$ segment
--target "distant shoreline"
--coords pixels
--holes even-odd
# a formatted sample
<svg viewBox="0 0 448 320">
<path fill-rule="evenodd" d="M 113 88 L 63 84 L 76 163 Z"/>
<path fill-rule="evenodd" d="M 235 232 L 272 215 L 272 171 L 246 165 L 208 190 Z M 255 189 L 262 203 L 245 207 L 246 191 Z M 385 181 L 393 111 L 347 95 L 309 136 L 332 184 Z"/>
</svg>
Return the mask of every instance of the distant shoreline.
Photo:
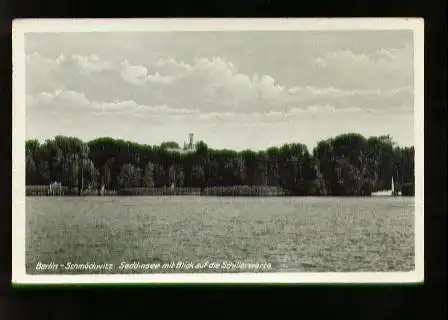
<svg viewBox="0 0 448 320">
<path fill-rule="evenodd" d="M 295 195 L 291 194 L 275 195 L 254 194 L 250 195 L 246 194 L 234 195 L 228 195 L 224 194 L 220 195 L 214 194 L 151 194 L 153 195 L 145 194 L 121 194 L 117 193 L 115 194 L 83 194 L 79 195 L 75 194 L 56 194 L 52 195 L 46 194 L 26 194 L 26 197 L 43 197 L 47 198 L 58 197 L 74 197 L 72 198 L 80 197 L 78 198 L 87 197 L 223 197 L 227 198 L 250 197 L 304 197 L 311 198 L 309 197 L 318 198 L 385 198 L 416 197 L 413 195 L 401 195 L 397 196 L 387 195 Z"/>
<path fill-rule="evenodd" d="M 225 195 L 220 196 L 212 195 L 80 195 L 82 196 L 76 195 L 26 195 L 26 197 L 43 197 L 47 198 L 58 197 L 74 197 L 72 198 L 80 197 L 78 198 L 87 197 L 189 197 L 187 196 L 194 197 L 192 196 L 201 197 L 224 197 L 228 198 L 231 197 L 235 198 L 242 197 L 288 197 L 319 198 L 399 198 L 404 197 L 408 198 L 416 197 L 413 195 L 391 196 L 381 195 L 383 196 L 358 196 L 342 195 L 338 196 L 332 195 L 325 196 L 321 195 L 286 195 L 276 196 L 254 195 L 237 195 L 233 196 Z"/>
<path fill-rule="evenodd" d="M 241 186 L 225 186 L 207 187 L 203 189 L 199 188 L 178 187 L 178 188 L 163 187 L 151 188 L 124 188 L 117 190 L 102 190 L 97 189 L 85 190 L 80 193 L 77 188 L 70 189 L 66 187 L 52 188 L 45 186 L 26 186 L 26 196 L 49 197 L 96 197 L 115 196 L 119 197 L 124 196 L 183 196 L 212 197 L 375 197 L 392 197 L 392 194 L 376 194 L 372 193 L 364 194 L 332 194 L 310 193 L 294 193 L 280 187 L 270 186 L 253 186 L 243 185 Z M 413 196 L 411 195 L 403 194 L 398 196 Z"/>
</svg>

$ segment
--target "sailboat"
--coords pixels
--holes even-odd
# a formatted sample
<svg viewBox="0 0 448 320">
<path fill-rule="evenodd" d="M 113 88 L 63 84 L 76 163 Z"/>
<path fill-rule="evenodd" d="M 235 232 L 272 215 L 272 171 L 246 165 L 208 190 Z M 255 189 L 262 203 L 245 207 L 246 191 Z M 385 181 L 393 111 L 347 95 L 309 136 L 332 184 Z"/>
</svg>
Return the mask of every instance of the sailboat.
<svg viewBox="0 0 448 320">
<path fill-rule="evenodd" d="M 391 184 L 391 195 L 393 196 L 397 195 L 395 193 L 394 180 L 392 175 Z"/>
<path fill-rule="evenodd" d="M 394 196 L 396 195 L 395 191 L 394 182 L 393 176 L 392 175 L 391 186 L 391 195 Z"/>
</svg>

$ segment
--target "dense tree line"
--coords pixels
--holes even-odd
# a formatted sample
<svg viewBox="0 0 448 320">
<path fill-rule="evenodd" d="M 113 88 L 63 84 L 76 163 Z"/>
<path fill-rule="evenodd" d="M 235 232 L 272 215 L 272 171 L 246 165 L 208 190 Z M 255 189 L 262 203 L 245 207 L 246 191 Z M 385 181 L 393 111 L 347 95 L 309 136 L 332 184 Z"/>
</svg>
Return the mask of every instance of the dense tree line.
<svg viewBox="0 0 448 320">
<path fill-rule="evenodd" d="M 96 189 L 104 186 L 106 190 L 119 190 L 123 188 L 148 188 L 170 186 L 199 188 L 203 189 L 215 186 L 273 186 L 280 187 L 295 195 L 370 195 L 373 191 L 390 189 L 392 176 L 397 187 L 410 186 L 408 194 L 413 193 L 414 173 L 414 147 L 402 148 L 395 145 L 389 136 L 374 137 L 366 138 L 358 134 L 344 134 L 334 138 L 319 142 L 311 153 L 305 145 L 299 143 L 287 144 L 262 151 L 245 150 L 241 152 L 211 149 L 203 141 L 197 142 L 195 152 L 185 153 L 176 153 L 167 149 L 179 146 L 173 142 L 164 143 L 159 146 L 152 146 L 108 138 L 99 138 L 86 143 L 77 138 L 58 136 L 41 144 L 36 140 L 27 140 L 26 145 L 26 185 L 46 185 L 55 180 L 70 188 L 89 188 Z"/>
</svg>

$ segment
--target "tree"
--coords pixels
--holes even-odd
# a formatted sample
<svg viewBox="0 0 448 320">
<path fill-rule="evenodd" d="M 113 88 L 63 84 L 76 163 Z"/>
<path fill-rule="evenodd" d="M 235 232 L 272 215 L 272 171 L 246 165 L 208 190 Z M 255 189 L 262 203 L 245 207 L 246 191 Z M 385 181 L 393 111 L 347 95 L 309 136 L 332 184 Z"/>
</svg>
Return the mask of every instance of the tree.
<svg viewBox="0 0 448 320">
<path fill-rule="evenodd" d="M 144 173 L 142 179 L 142 187 L 150 188 L 154 187 L 155 183 L 154 178 L 154 165 L 152 162 L 148 162 L 144 170 Z"/>
<path fill-rule="evenodd" d="M 65 156 L 62 162 L 63 177 L 60 182 L 64 185 L 70 188 L 77 188 L 80 181 L 79 181 L 81 173 L 81 162 L 77 154 L 70 154 Z"/>
<path fill-rule="evenodd" d="M 36 165 L 32 156 L 32 154 L 28 153 L 26 153 L 26 184 L 29 185 L 33 185 L 38 184 L 39 179 Z"/>
<path fill-rule="evenodd" d="M 305 169 L 304 165 L 304 161 L 310 162 L 306 159 L 308 152 L 306 146 L 302 144 L 285 144 L 279 149 L 277 159 L 280 181 L 281 186 L 289 191 L 293 194 L 306 194 L 306 182 L 304 178 L 304 173 L 308 168 Z"/>
<path fill-rule="evenodd" d="M 131 188 L 140 187 L 141 183 L 141 174 L 140 169 L 129 163 L 124 165 L 123 165 L 120 171 L 120 173 L 118 177 L 119 184 L 121 188 Z"/>
<path fill-rule="evenodd" d="M 317 165 L 322 175 L 322 180 L 324 181 L 326 192 L 331 195 L 360 195 L 371 192 L 372 186 L 372 180 L 375 180 L 375 176 L 372 171 L 376 169 L 370 165 L 369 158 L 365 156 L 369 154 L 369 146 L 367 141 L 362 135 L 350 133 L 337 136 L 334 138 L 319 142 L 313 153 Z"/>
<path fill-rule="evenodd" d="M 47 184 L 53 181 L 60 181 L 64 185 L 75 188 L 90 186 L 98 189 L 102 184 L 108 189 L 116 189 L 126 187 L 162 187 L 170 185 L 200 188 L 219 186 L 233 186 L 242 185 L 283 187 L 289 194 L 304 195 L 369 195 L 372 191 L 389 189 L 392 176 L 397 187 L 407 194 L 414 194 L 414 147 L 397 147 L 389 136 L 370 137 L 366 138 L 358 134 L 348 133 L 318 142 L 311 155 L 304 144 L 291 143 L 257 152 L 246 150 L 241 152 L 211 149 L 203 140 L 197 143 L 195 152 L 185 154 L 169 152 L 166 148 L 179 146 L 168 141 L 158 146 L 141 145 L 133 142 L 102 137 L 85 143 L 77 138 L 58 136 L 41 144 L 36 140 L 27 140 L 25 146 L 26 184 Z"/>
<path fill-rule="evenodd" d="M 110 164 L 106 163 L 102 166 L 102 170 L 100 172 L 100 176 L 99 178 L 101 182 L 102 186 L 103 186 L 107 189 L 111 189 L 112 187 L 112 176 Z"/>
<path fill-rule="evenodd" d="M 190 174 L 190 178 L 191 186 L 194 187 L 198 187 L 202 189 L 204 188 L 205 182 L 205 175 L 204 170 L 201 166 L 197 165 L 196 165 L 192 167 Z"/>
<path fill-rule="evenodd" d="M 396 184 L 396 188 L 402 191 L 406 195 L 413 195 L 415 191 L 415 187 L 414 186 L 415 182 L 414 163 L 415 156 L 414 147 L 406 147 L 402 148 L 396 147 L 394 150 L 393 173 Z"/>
<path fill-rule="evenodd" d="M 182 187 L 184 186 L 185 179 L 185 175 L 183 170 L 181 166 L 176 166 L 175 169 L 175 182 L 174 180 L 175 186 Z"/>
<path fill-rule="evenodd" d="M 336 180 L 332 184 L 332 190 L 334 195 L 361 195 L 362 180 L 363 180 L 360 172 L 358 168 L 354 165 L 350 163 L 348 159 L 342 158 L 337 161 L 335 168 L 336 176 Z"/>
<path fill-rule="evenodd" d="M 198 142 L 197 142 L 195 146 L 196 146 L 196 153 L 199 154 L 205 154 L 207 153 L 209 149 L 207 145 L 204 141 L 200 141 Z"/>
<path fill-rule="evenodd" d="M 261 180 L 263 180 L 259 171 L 264 169 L 263 164 L 261 164 L 261 156 L 259 157 L 257 153 L 251 150 L 246 150 L 241 153 L 242 160 L 244 164 L 244 184 L 249 185 L 253 185 L 262 184 Z"/>
<path fill-rule="evenodd" d="M 268 160 L 266 154 L 263 152 L 259 152 L 257 156 L 256 167 L 254 171 L 253 172 L 253 179 L 254 185 L 258 185 L 265 186 L 268 184 Z M 247 172 L 246 174 L 246 180 L 247 178 Z"/>
<path fill-rule="evenodd" d="M 244 160 L 239 156 L 232 153 L 223 152 L 219 167 L 218 171 L 219 173 L 219 180 L 223 186 L 227 186 L 242 185 L 245 179 L 245 171 Z"/>
<path fill-rule="evenodd" d="M 155 164 L 154 169 L 154 183 L 155 187 L 163 187 L 168 185 L 169 184 L 169 180 L 167 175 L 166 174 L 165 169 L 162 165 L 158 164 Z"/>
<path fill-rule="evenodd" d="M 81 167 L 83 171 L 84 187 L 89 187 L 93 189 L 95 189 L 99 187 L 99 170 L 96 169 L 91 159 L 82 159 L 81 162 Z"/>
<path fill-rule="evenodd" d="M 279 152 L 279 149 L 275 147 L 271 147 L 273 148 L 268 148 L 266 152 L 267 160 L 267 184 L 271 186 L 280 186 L 281 183 L 280 178 Z"/>
<path fill-rule="evenodd" d="M 168 170 L 169 185 L 175 185 L 176 179 L 176 171 L 174 166 L 170 166 Z"/>
<path fill-rule="evenodd" d="M 161 148 L 166 149 L 179 149 L 180 147 L 178 143 L 174 141 L 169 141 L 161 143 Z"/>
<path fill-rule="evenodd" d="M 37 185 L 48 185 L 50 182 L 50 173 L 49 164 L 47 161 L 40 159 L 39 159 L 36 164 L 36 167 L 38 175 L 38 180 Z"/>
</svg>

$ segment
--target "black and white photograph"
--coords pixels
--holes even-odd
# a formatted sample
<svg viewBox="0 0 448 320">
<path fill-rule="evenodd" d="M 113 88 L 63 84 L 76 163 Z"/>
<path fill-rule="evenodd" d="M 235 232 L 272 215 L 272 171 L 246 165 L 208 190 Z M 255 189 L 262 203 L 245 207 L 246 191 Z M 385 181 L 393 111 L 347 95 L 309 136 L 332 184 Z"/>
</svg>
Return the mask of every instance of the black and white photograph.
<svg viewBox="0 0 448 320">
<path fill-rule="evenodd" d="M 423 19 L 335 19 L 34 19 L 13 21 L 13 284 L 92 283 L 413 283 L 423 281 Z"/>
</svg>

